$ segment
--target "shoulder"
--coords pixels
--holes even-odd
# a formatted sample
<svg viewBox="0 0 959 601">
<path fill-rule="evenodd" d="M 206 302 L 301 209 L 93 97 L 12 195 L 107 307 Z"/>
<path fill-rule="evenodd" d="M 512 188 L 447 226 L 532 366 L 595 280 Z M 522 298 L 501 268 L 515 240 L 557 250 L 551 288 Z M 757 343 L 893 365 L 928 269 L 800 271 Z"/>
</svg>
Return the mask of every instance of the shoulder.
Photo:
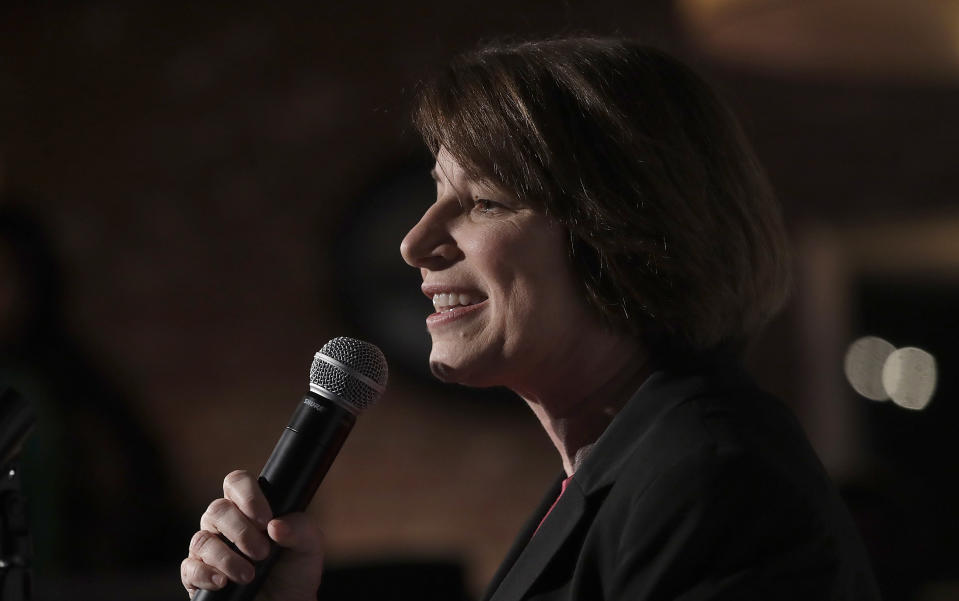
<svg viewBox="0 0 959 601">
<path fill-rule="evenodd" d="M 813 483 L 819 483 L 814 489 L 823 490 L 831 488 L 828 479 L 799 426 L 788 410 L 777 400 L 754 389 L 708 392 L 676 403 L 658 417 L 630 447 L 621 450 L 620 467 L 611 483 L 610 498 L 629 503 L 653 502 L 659 492 L 667 490 L 672 503 L 687 498 L 700 502 L 733 494 L 765 497 L 778 492 L 787 498 L 804 495 Z"/>
<path fill-rule="evenodd" d="M 751 387 L 706 392 L 684 400 L 663 413 L 628 452 L 609 491 L 609 500 L 630 507 L 633 514 L 647 506 L 661 516 L 680 512 L 687 518 L 695 512 L 702 521 L 709 518 L 727 521 L 731 517 L 749 518 L 751 524 L 773 515 L 790 516 L 787 527 L 808 528 L 809 522 L 828 518 L 837 499 L 833 486 L 791 412 L 778 400 Z"/>
<path fill-rule="evenodd" d="M 735 391 L 711 392 L 686 399 L 660 415 L 628 453 L 597 509 L 593 532 L 614 569 L 608 578 L 614 588 L 634 586 L 636 569 L 662 571 L 643 581 L 669 587 L 673 577 L 688 582 L 732 578 L 730 590 L 766 590 L 775 595 L 776 582 L 791 582 L 812 599 L 827 590 L 869 585 L 869 568 L 853 525 L 836 491 L 790 412 L 775 399 L 752 388 Z"/>
</svg>

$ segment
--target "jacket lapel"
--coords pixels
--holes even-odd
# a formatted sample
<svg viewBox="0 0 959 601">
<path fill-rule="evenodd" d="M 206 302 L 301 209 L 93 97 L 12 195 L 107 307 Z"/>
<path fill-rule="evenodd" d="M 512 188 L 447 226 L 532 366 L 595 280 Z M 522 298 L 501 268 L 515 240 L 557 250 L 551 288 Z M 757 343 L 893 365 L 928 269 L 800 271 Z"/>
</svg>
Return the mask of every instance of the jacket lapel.
<svg viewBox="0 0 959 601">
<path fill-rule="evenodd" d="M 490 601 L 493 594 L 498 588 L 525 548 L 543 517 L 556 500 L 561 488 L 561 483 L 565 477 L 565 473 L 558 476 L 541 501 L 539 505 L 525 524 L 511 546 L 505 558 L 491 580 L 482 597 L 482 601 Z"/>
<path fill-rule="evenodd" d="M 489 601 L 519 601 L 527 592 L 573 531 L 585 512 L 586 505 L 583 493 L 573 479 L 537 532 L 536 527 L 559 492 L 559 478 L 552 495 L 547 497 L 534 517 L 527 525 L 527 529 L 514 545 L 507 560 L 499 570 L 489 589 L 493 594 L 487 597 Z M 516 561 L 509 561 L 514 556 Z"/>
</svg>

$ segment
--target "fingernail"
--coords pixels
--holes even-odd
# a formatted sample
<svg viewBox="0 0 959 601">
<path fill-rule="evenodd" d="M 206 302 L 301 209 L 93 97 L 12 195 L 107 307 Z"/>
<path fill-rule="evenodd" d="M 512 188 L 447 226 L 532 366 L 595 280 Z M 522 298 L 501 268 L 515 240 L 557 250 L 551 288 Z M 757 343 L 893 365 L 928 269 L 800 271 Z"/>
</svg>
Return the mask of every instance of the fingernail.
<svg viewBox="0 0 959 601">
<path fill-rule="evenodd" d="M 212 576 L 212 580 L 215 585 L 219 587 L 223 586 L 224 585 L 226 580 L 224 576 L 219 574 L 215 574 L 217 575 Z"/>
<path fill-rule="evenodd" d="M 252 581 L 255 573 L 251 570 L 244 570 L 242 573 L 241 578 L 244 583 L 248 583 Z"/>
</svg>

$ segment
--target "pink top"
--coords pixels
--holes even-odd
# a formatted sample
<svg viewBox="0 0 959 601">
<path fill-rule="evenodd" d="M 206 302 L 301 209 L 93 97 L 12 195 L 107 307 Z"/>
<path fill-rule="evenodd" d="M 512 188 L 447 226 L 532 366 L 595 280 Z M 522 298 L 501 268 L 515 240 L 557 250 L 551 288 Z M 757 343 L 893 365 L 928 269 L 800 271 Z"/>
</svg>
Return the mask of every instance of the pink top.
<svg viewBox="0 0 959 601">
<path fill-rule="evenodd" d="M 559 494 L 555 500 L 541 520 L 539 524 L 534 532 L 534 536 L 542 526 L 546 519 L 558 502 L 567 488 L 572 476 L 570 476 L 563 480 L 561 486 L 561 490 Z"/>
</svg>

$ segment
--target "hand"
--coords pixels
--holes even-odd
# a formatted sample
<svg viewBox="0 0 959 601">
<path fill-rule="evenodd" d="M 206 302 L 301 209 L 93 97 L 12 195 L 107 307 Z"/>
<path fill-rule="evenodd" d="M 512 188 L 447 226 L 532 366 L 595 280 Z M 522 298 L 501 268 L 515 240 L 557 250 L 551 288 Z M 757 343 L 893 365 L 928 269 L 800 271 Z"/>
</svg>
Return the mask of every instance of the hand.
<svg viewBox="0 0 959 601">
<path fill-rule="evenodd" d="M 258 561 L 268 556 L 270 539 L 285 548 L 256 598 L 261 601 L 315 601 L 322 573 L 324 543 L 320 529 L 306 513 L 293 513 L 274 519 L 267 501 L 254 477 L 247 472 L 238 470 L 227 475 L 223 482 L 224 498 L 214 500 L 201 517 L 199 530 L 191 539 L 188 556 L 181 564 L 181 581 L 192 599 L 197 589 L 217 590 L 226 585 L 227 579 L 245 584 L 253 579 L 254 569 L 250 560 Z M 236 553 L 220 538 L 219 534 L 233 542 L 243 555 Z"/>
</svg>

